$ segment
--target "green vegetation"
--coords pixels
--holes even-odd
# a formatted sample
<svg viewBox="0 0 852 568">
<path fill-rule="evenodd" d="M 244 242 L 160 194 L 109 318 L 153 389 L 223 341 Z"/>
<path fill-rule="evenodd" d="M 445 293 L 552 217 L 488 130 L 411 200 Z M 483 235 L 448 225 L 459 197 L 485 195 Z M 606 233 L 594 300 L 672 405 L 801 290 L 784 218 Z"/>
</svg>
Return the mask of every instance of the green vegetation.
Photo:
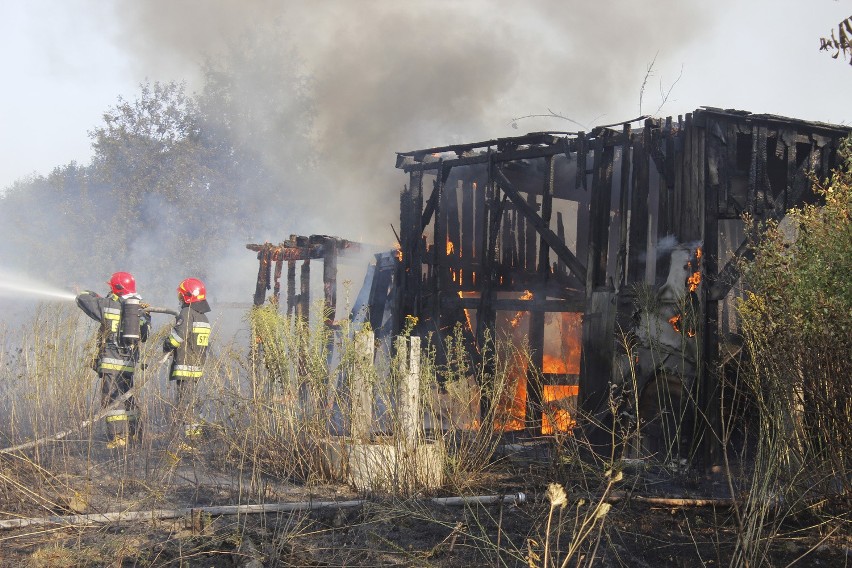
<svg viewBox="0 0 852 568">
<path fill-rule="evenodd" d="M 852 298 L 852 145 L 847 142 L 842 154 L 844 162 L 827 182 L 814 181 L 816 194 L 824 199 L 824 205 L 810 205 L 790 211 L 785 221 L 751 229 L 762 236 L 755 244 L 756 259 L 744 268 L 746 291 L 739 309 L 749 359 L 739 378 L 740 388 L 746 392 L 747 403 L 754 407 L 757 445 L 748 499 L 740 514 L 741 532 L 736 556 L 743 564 L 758 565 L 765 563 L 768 550 L 786 520 L 812 521 L 824 535 L 849 534 L 852 526 L 848 503 L 852 493 Z"/>
</svg>

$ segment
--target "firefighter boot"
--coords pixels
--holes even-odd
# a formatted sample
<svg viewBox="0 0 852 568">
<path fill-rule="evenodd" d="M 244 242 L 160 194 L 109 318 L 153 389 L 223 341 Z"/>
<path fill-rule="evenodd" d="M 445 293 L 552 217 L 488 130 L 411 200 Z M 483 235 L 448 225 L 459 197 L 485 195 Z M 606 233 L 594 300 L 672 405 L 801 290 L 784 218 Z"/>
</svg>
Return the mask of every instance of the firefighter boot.
<svg viewBox="0 0 852 568">
<path fill-rule="evenodd" d="M 130 417 L 127 411 L 123 409 L 117 409 L 109 412 L 105 417 L 105 426 L 107 438 L 107 449 L 113 449 L 122 448 L 127 446 L 129 438 L 129 423 Z"/>
</svg>

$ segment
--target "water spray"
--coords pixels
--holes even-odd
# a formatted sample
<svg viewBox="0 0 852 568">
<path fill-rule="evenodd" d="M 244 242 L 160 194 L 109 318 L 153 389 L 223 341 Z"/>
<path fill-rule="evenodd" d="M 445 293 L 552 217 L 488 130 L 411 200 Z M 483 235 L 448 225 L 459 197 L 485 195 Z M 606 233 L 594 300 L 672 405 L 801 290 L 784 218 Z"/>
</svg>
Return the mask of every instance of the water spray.
<svg viewBox="0 0 852 568">
<path fill-rule="evenodd" d="M 75 301 L 76 295 L 70 291 L 34 282 L 30 279 L 13 277 L 4 274 L 0 276 L 0 296 L 14 294 L 21 297 L 21 295 L 40 298 L 48 298 L 63 301 Z"/>
</svg>

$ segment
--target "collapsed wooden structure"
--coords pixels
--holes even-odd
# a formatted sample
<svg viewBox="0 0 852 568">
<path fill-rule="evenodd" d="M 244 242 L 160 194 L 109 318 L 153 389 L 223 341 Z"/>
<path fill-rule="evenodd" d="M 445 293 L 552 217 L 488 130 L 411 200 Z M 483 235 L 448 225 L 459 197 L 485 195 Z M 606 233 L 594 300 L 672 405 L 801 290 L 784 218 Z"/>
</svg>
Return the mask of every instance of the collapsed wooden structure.
<svg viewBox="0 0 852 568">
<path fill-rule="evenodd" d="M 272 290 L 271 302 L 279 306 L 281 289 L 281 279 L 284 261 L 287 265 L 286 314 L 306 319 L 310 319 L 310 274 L 311 260 L 319 259 L 323 261 L 323 277 L 324 305 L 331 318 L 324 319 L 334 319 L 337 300 L 337 259 L 342 250 L 358 250 L 358 243 L 335 237 L 323 235 L 300 236 L 290 235 L 289 239 L 276 245 L 269 243 L 245 245 L 247 249 L 257 252 L 259 267 L 253 303 L 256 307 L 265 304 L 267 290 Z M 301 262 L 300 271 L 299 294 L 296 293 L 296 262 Z"/>
<path fill-rule="evenodd" d="M 695 342 L 702 355 L 695 383 L 699 406 L 711 428 L 718 428 L 717 390 L 720 343 L 737 332 L 733 308 L 738 260 L 748 253 L 743 217 L 745 213 L 758 220 L 781 219 L 790 207 L 818 200 L 812 191 L 810 173 L 824 178 L 836 164 L 838 146 L 851 128 L 741 111 L 704 107 L 677 119 L 644 117 L 583 132 L 548 132 L 397 153 L 396 167 L 410 175 L 401 196 L 399 264 L 396 275 L 395 331 L 402 328 L 407 315 L 419 318 L 418 331 L 446 336 L 458 325 L 465 329 L 472 349 L 478 349 L 487 335 L 498 335 L 501 318 L 515 322 L 522 313 L 534 368 L 528 375 L 526 423 L 536 433 L 542 427 L 541 398 L 549 382 L 579 386 L 579 405 L 591 415 L 606 401 L 613 372 L 615 330 L 630 329 L 637 283 L 655 287 L 668 272 L 671 242 L 699 244 L 701 286 L 694 290 L 698 314 Z M 548 369 L 546 360 L 561 357 L 563 364 Z"/>
</svg>

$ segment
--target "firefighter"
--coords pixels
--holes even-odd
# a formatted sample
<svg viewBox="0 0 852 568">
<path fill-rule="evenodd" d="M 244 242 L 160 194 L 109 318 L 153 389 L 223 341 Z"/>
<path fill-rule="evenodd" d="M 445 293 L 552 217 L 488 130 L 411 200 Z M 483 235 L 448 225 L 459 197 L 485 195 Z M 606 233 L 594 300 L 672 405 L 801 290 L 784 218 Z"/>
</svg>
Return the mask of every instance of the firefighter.
<svg viewBox="0 0 852 568">
<path fill-rule="evenodd" d="M 201 435 L 201 427 L 198 416 L 198 406 L 195 394 L 195 388 L 203 373 L 203 366 L 206 358 L 211 328 L 207 315 L 211 310 L 206 298 L 206 288 L 202 281 L 196 278 L 186 278 L 180 284 L 177 289 L 181 309 L 170 335 L 164 339 L 164 352 L 173 354 L 170 370 L 170 381 L 174 382 L 175 423 L 183 425 L 185 438 L 190 441 Z"/>
<path fill-rule="evenodd" d="M 147 340 L 150 328 L 149 318 L 140 307 L 141 298 L 136 292 L 135 278 L 129 272 L 115 272 L 108 281 L 110 292 L 105 298 L 91 291 L 82 291 L 76 298 L 77 304 L 85 314 L 101 324 L 97 335 L 98 353 L 92 365 L 101 379 L 101 407 L 107 407 L 132 388 L 134 372 L 139 359 L 139 343 Z M 121 407 L 110 411 L 105 418 L 105 428 L 108 448 L 112 449 L 126 446 L 131 438 L 137 437 L 139 432 L 136 403 L 131 395 Z"/>
</svg>

